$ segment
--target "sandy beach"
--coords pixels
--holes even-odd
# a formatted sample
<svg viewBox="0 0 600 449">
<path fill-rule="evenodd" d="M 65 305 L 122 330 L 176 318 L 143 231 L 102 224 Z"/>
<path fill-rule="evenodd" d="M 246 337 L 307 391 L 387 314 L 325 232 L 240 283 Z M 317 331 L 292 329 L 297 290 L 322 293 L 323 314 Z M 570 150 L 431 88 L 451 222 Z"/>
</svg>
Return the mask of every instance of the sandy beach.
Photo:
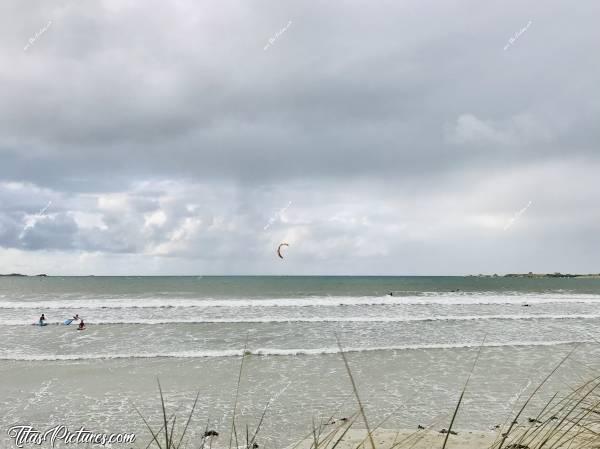
<svg viewBox="0 0 600 449">
<path fill-rule="evenodd" d="M 425 429 L 417 430 L 401 430 L 379 429 L 372 433 L 372 437 L 377 449 L 388 449 L 395 447 L 418 449 L 441 448 L 446 436 L 438 431 Z M 456 429 L 457 435 L 450 435 L 448 439 L 447 448 L 460 449 L 482 449 L 489 448 L 497 438 L 498 433 L 491 431 L 463 430 Z M 344 449 L 355 449 L 359 447 L 366 449 L 371 447 L 365 430 L 350 429 L 341 439 L 335 448 Z M 324 444 L 323 448 L 331 448 L 336 441 L 341 437 L 344 429 L 340 429 L 336 431 L 330 431 L 323 439 Z M 306 439 L 297 444 L 290 446 L 286 449 L 309 449 L 314 448 L 314 439 Z"/>
<path fill-rule="evenodd" d="M 541 431 L 539 426 L 520 426 L 513 428 L 512 437 L 503 442 L 503 448 L 516 449 L 529 449 L 545 447 L 566 448 L 567 446 L 584 447 L 590 446 L 592 432 L 586 435 L 582 428 L 590 430 L 588 425 L 579 427 L 567 425 L 560 431 L 554 433 L 555 427 L 549 426 Z M 372 432 L 372 439 L 375 449 L 421 449 L 442 448 L 447 434 L 432 428 L 427 429 L 407 430 L 378 429 Z M 502 439 L 501 432 L 492 430 L 486 431 L 475 430 L 455 429 L 446 442 L 446 449 L 485 449 L 493 447 L 498 447 Z M 371 443 L 365 430 L 351 428 L 345 433 L 346 427 L 340 427 L 323 433 L 319 439 L 319 449 L 371 449 Z M 286 449 L 315 449 L 314 438 L 308 438 L 290 446 Z M 524 433 L 530 437 L 520 438 Z M 595 443 L 592 447 L 597 447 L 597 437 Z"/>
</svg>

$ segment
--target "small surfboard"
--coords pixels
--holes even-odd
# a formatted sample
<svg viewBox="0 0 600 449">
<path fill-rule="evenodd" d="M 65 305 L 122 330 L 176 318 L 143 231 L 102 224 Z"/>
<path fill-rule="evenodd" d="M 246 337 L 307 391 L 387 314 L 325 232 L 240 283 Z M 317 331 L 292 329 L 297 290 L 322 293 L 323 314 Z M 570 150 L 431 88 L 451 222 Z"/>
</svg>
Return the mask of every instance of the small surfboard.
<svg viewBox="0 0 600 449">
<path fill-rule="evenodd" d="M 82 331 L 80 330 L 85 330 L 86 328 L 85 327 L 81 328 L 78 327 L 77 330 Z"/>
<path fill-rule="evenodd" d="M 66 325 L 70 325 L 74 320 L 75 319 L 68 319 L 64 321 L 63 324 Z"/>
</svg>

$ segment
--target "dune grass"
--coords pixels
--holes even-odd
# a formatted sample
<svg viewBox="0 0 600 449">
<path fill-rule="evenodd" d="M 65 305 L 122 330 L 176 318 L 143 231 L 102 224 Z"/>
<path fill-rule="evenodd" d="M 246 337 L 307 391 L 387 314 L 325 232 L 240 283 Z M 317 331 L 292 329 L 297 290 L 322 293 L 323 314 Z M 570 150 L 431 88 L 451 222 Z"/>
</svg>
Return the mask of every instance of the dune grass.
<svg viewBox="0 0 600 449">
<path fill-rule="evenodd" d="M 503 425 L 498 429 L 496 441 L 492 445 L 468 447 L 473 449 L 600 449 L 600 376 L 594 377 L 568 392 L 557 392 L 538 410 L 532 410 L 531 403 L 544 385 L 571 356 L 578 346 L 570 351 L 540 383 L 518 409 L 513 409 Z M 427 435 L 437 431 L 433 425 L 410 432 L 397 433 L 392 442 L 386 442 L 385 448 L 378 446 L 373 435 L 378 429 L 382 429 L 389 416 L 372 427 L 367 418 L 360 395 L 345 352 L 338 339 L 338 347 L 352 387 L 358 410 L 349 417 L 337 420 L 333 426 L 333 415 L 328 420 L 314 423 L 303 439 L 289 449 L 361 449 L 410 449 L 421 443 Z M 137 410 L 152 438 L 145 448 L 173 449 L 212 449 L 213 445 L 224 447 L 215 443 L 219 433 L 210 429 L 208 421 L 205 425 L 203 435 L 194 441 L 186 437 L 191 426 L 199 397 L 198 393 L 181 429 L 177 425 L 177 411 L 168 414 L 161 385 L 158 381 L 162 420 L 160 428 L 156 431 L 138 410 Z M 247 425 L 241 433 L 238 427 L 237 416 L 238 399 L 245 359 L 248 355 L 244 349 L 241 360 L 234 399 L 228 449 L 259 449 L 259 434 L 270 404 L 266 404 L 255 428 L 251 430 Z M 483 347 L 483 342 L 477 353 L 446 430 L 443 442 L 438 446 L 426 446 L 435 449 L 462 447 L 460 437 L 452 438 L 455 420 L 461 408 L 471 378 Z M 365 427 L 365 437 L 349 446 L 346 438 L 351 430 L 356 429 L 360 421 Z M 532 414 L 522 423 L 525 412 Z"/>
</svg>

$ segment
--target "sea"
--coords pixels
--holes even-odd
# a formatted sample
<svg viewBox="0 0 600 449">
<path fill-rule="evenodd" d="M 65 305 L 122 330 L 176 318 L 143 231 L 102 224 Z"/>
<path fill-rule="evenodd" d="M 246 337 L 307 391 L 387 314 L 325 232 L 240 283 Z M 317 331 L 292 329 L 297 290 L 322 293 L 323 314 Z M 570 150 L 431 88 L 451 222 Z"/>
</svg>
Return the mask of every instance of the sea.
<svg viewBox="0 0 600 449">
<path fill-rule="evenodd" d="M 7 432 L 14 426 L 29 426 L 41 432 L 59 426 L 108 433 L 136 433 L 136 443 L 111 447 L 147 447 L 151 437 L 144 420 L 156 431 L 162 427 L 161 389 L 168 416 L 177 416 L 174 430 L 181 433 L 197 395 L 198 399 L 188 431 L 189 447 L 197 447 L 204 431 L 213 430 L 220 434 L 211 443 L 213 447 L 229 447 L 234 412 L 238 447 L 258 429 L 256 440 L 260 448 L 280 449 L 312 434 L 313 425 L 327 430 L 330 422 L 352 417 L 359 408 L 349 375 L 354 381 L 370 426 L 391 429 L 416 429 L 419 424 L 437 430 L 447 427 L 468 377 L 469 381 L 455 424 L 456 429 L 488 430 L 503 424 L 555 367 L 560 366 L 536 395 L 523 416 L 532 416 L 552 394 L 566 392 L 592 377 L 600 365 L 600 279 L 568 278 L 398 277 L 273 277 L 267 276 L 91 277 L 1 277 L 0 287 L 0 447 L 15 447 Z M 84 319 L 87 329 L 78 331 L 76 323 L 62 324 L 77 313 Z M 44 312 L 48 326 L 35 325 Z"/>
</svg>

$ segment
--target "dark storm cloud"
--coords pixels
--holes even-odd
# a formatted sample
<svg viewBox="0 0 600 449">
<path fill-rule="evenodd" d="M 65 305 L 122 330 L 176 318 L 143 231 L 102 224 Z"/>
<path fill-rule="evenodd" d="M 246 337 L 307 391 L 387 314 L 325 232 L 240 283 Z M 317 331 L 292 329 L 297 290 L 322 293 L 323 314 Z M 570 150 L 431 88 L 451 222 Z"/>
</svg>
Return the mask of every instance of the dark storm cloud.
<svg viewBox="0 0 600 449">
<path fill-rule="evenodd" d="M 273 269 L 271 260 L 260 258 L 281 238 L 294 238 L 307 244 L 297 249 L 296 272 L 309 270 L 315 257 L 324 271 L 351 266 L 352 255 L 369 261 L 370 268 L 387 271 L 397 251 L 411 255 L 414 265 L 399 265 L 399 270 L 439 270 L 438 263 L 422 257 L 421 250 L 441 254 L 444 261 L 453 250 L 440 235 L 470 244 L 473 234 L 485 239 L 486 226 L 502 230 L 503 223 L 532 199 L 530 215 L 538 217 L 563 215 L 567 204 L 586 204 L 593 199 L 594 182 L 559 202 L 545 201 L 544 188 L 555 179 L 586 179 L 587 169 L 598 163 L 600 97 L 596 59 L 598 3 L 588 0 L 573 6 L 557 1 L 509 2 L 493 5 L 472 1 L 445 3 L 425 1 L 363 3 L 359 2 L 220 2 L 103 0 L 95 3 L 9 1 L 0 10 L 2 100 L 0 104 L 0 181 L 22 187 L 0 189 L 0 246 L 25 250 L 61 250 L 210 260 L 222 270 Z M 573 238 L 591 233 L 590 216 L 573 216 L 561 228 Z M 295 205 L 267 233 L 261 232 L 268 219 L 290 201 Z M 538 246 L 545 232 L 554 233 L 552 222 L 542 221 L 531 243 Z M 50 199 L 56 209 L 32 223 L 32 216 Z M 435 211 L 457 211 L 449 224 Z M 268 40 L 291 21 L 291 25 L 264 51 Z M 531 21 L 531 25 L 505 50 L 508 40 Z M 508 251 L 505 243 L 490 243 L 490 250 Z M 475 264 L 465 252 L 463 267 Z M 25 52 L 23 48 L 34 35 L 36 40 Z M 51 20 L 52 26 L 35 36 Z"/>
</svg>

